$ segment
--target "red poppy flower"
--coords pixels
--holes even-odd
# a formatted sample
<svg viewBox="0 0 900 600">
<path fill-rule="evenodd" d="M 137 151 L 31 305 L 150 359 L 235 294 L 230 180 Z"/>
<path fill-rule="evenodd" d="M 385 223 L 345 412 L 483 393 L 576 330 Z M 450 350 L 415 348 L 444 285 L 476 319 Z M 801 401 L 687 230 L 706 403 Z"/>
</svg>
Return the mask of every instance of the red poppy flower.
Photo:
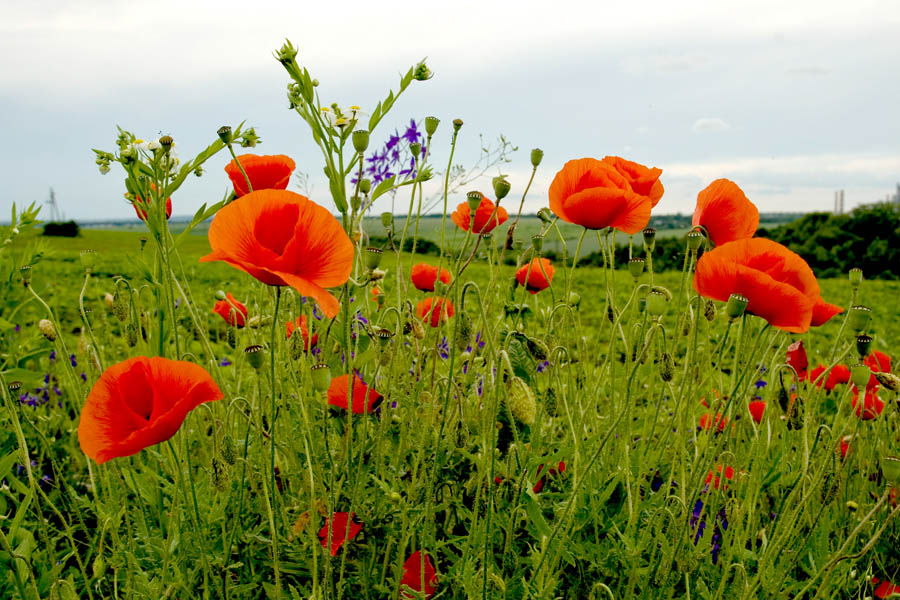
<svg viewBox="0 0 900 600">
<path fill-rule="evenodd" d="M 289 340 L 296 328 L 300 330 L 302 337 L 304 349 L 308 350 L 317 344 L 318 334 L 313 334 L 311 341 L 308 334 L 307 319 L 305 315 L 301 315 L 293 321 L 288 321 L 286 324 L 286 336 Z"/>
<path fill-rule="evenodd" d="M 722 465 L 717 465 L 718 475 L 715 474 L 713 470 L 710 470 L 707 475 L 705 482 L 707 485 L 713 482 L 713 486 L 717 491 L 720 487 L 720 479 L 719 475 L 723 475 L 723 489 L 727 488 L 727 480 L 734 480 L 734 469 L 730 466 L 724 467 L 724 474 Z"/>
<path fill-rule="evenodd" d="M 323 548 L 329 548 L 329 534 L 330 536 L 330 555 L 335 557 L 338 551 L 345 541 L 353 540 L 362 528 L 362 524 L 355 522 L 355 514 L 344 512 L 334 512 L 331 519 L 326 519 L 325 525 L 321 529 L 318 534 Z M 330 531 L 330 525 L 333 521 L 335 527 Z"/>
<path fill-rule="evenodd" d="M 417 315 L 428 323 L 433 327 L 438 327 L 456 313 L 453 305 L 449 299 L 429 296 L 423 299 L 417 305 Z"/>
<path fill-rule="evenodd" d="M 365 414 L 373 412 L 384 397 L 373 388 L 365 384 L 359 376 L 354 376 L 351 413 L 356 414 Z M 327 392 L 328 404 L 346 410 L 348 405 L 347 399 L 348 393 L 348 375 L 345 374 L 332 379 Z"/>
<path fill-rule="evenodd" d="M 891 372 L 891 357 L 880 351 L 876 350 L 867 356 L 864 362 L 869 366 L 872 371 L 879 372 Z"/>
<path fill-rule="evenodd" d="M 291 175 L 295 168 L 295 162 L 286 155 L 263 155 L 245 154 L 237 157 L 249 178 L 253 191 L 272 189 L 284 190 L 288 185 Z M 232 183 L 237 196 L 241 197 L 249 193 L 247 182 L 236 161 L 232 160 L 224 169 Z"/>
<path fill-rule="evenodd" d="M 566 465 L 564 461 L 560 461 L 556 468 L 551 467 L 548 471 L 548 475 L 552 478 L 566 471 Z M 540 477 L 533 487 L 533 491 L 535 494 L 541 492 L 545 483 L 545 477 Z M 544 466 L 543 464 L 540 464 L 535 475 L 540 476 Z"/>
<path fill-rule="evenodd" d="M 139 219 L 146 222 L 147 214 L 145 209 L 141 207 L 144 202 L 143 198 L 140 196 L 136 196 L 133 206 Z M 172 201 L 170 196 L 166 200 L 166 216 L 167 220 L 171 217 L 172 211 Z M 151 183 L 150 186 L 153 191 L 157 190 L 155 184 Z"/>
<path fill-rule="evenodd" d="M 708 431 L 715 425 L 717 432 L 723 432 L 728 423 L 728 419 L 720 413 L 717 413 L 714 418 L 708 413 L 704 413 L 699 420 L 699 425 L 700 429 Z"/>
<path fill-rule="evenodd" d="M 846 458 L 847 454 L 852 450 L 850 443 L 852 439 L 852 436 L 845 436 L 841 438 L 839 444 L 839 448 L 836 450 L 840 452 L 842 459 Z"/>
<path fill-rule="evenodd" d="M 808 362 L 807 355 L 802 340 L 798 340 L 788 346 L 786 354 L 786 364 L 794 368 L 800 380 L 805 380 L 807 376 Z"/>
<path fill-rule="evenodd" d="M 80 445 L 85 454 L 100 464 L 113 458 L 133 455 L 145 448 L 168 440 L 177 432 L 189 412 L 202 403 L 220 400 L 224 395 L 206 370 L 196 364 L 157 357 L 151 358 L 140 356 L 115 364 L 106 369 L 91 390 L 81 414 L 78 431 Z"/>
<path fill-rule="evenodd" d="M 843 310 L 839 307 L 827 303 L 821 298 L 819 285 L 810 267 L 800 256 L 780 244 L 767 239 L 753 238 L 730 242 L 703 254 L 697 263 L 694 285 L 695 290 L 702 296 L 726 302 L 732 293 L 740 294 L 748 298 L 747 312 L 761 317 L 777 328 L 794 333 L 804 333 L 811 326 L 820 325 Z"/>
<path fill-rule="evenodd" d="M 703 226 L 710 240 L 717 246 L 736 240 L 750 238 L 754 235 L 759 225 L 759 213 L 757 207 L 749 201 L 741 189 L 732 181 L 725 179 L 719 179 L 713 182 L 698 194 L 697 202 L 692 221 L 693 226 Z"/>
<path fill-rule="evenodd" d="M 239 202 L 232 202 L 220 210 L 213 220 L 208 233 L 212 252 L 199 260 L 205 262 L 221 260 L 243 270 L 263 283 L 278 286 L 291 286 L 301 294 L 315 299 L 327 317 L 334 317 L 340 308 L 337 299 L 324 288 L 341 286 L 348 280 L 353 266 L 353 246 L 340 224 L 326 209 L 296 193 L 280 190 L 253 191 Z"/>
<path fill-rule="evenodd" d="M 816 386 L 820 387 L 824 386 L 827 391 L 833 391 L 836 385 L 850 383 L 851 375 L 849 368 L 842 364 L 835 365 L 829 372 L 827 376 L 821 377 L 825 370 L 825 366 L 820 364 L 815 368 L 809 371 L 809 381 L 814 382 Z"/>
<path fill-rule="evenodd" d="M 752 418 L 757 424 L 761 423 L 763 418 L 766 405 L 765 401 L 759 400 L 755 400 L 748 403 L 748 408 Z"/>
<path fill-rule="evenodd" d="M 416 263 L 411 270 L 411 279 L 415 287 L 421 291 L 433 292 L 438 279 L 444 283 L 449 284 L 451 280 L 451 275 L 449 270 L 445 268 L 440 268 L 440 275 L 438 275 L 438 267 L 422 263 Z"/>
<path fill-rule="evenodd" d="M 623 176 L 627 179 L 635 193 L 649 198 L 651 202 L 651 207 L 656 207 L 664 192 L 664 188 L 659 179 L 663 171 L 658 168 L 650 168 L 617 156 L 607 156 L 601 161 L 612 166 Z"/>
<path fill-rule="evenodd" d="M 496 214 L 492 220 L 490 215 L 494 214 L 495 206 L 493 202 L 482 195 L 482 200 L 476 211 L 473 230 L 474 233 L 485 234 L 490 233 L 496 227 L 508 220 L 508 214 L 505 208 L 501 207 L 496 207 Z M 467 202 L 463 202 L 458 205 L 456 210 L 451 214 L 451 218 L 456 225 L 465 231 L 469 231 L 472 224 L 471 213 Z"/>
<path fill-rule="evenodd" d="M 432 563 L 430 556 L 426 553 L 416 551 L 411 554 L 404 564 L 404 571 L 401 581 L 401 587 L 404 586 L 429 598 L 435 593 L 438 580 L 435 568 Z M 401 595 L 405 598 L 412 598 L 413 596 L 404 590 Z"/>
<path fill-rule="evenodd" d="M 377 304 L 377 310 L 381 311 L 380 310 L 382 305 L 384 301 L 384 292 L 377 286 L 373 286 L 370 292 L 371 300 Z"/>
<path fill-rule="evenodd" d="M 877 586 L 873 592 L 875 597 L 879 599 L 885 599 L 895 595 L 900 594 L 900 585 L 896 585 L 889 581 L 880 579 L 872 577 L 872 584 Z"/>
<path fill-rule="evenodd" d="M 564 221 L 582 226 L 589 229 L 599 229 L 613 227 L 628 234 L 635 234 L 645 228 L 649 222 L 652 204 L 650 197 L 636 193 L 627 179 L 611 164 L 590 158 L 568 161 L 554 178 L 549 189 L 550 210 Z"/>
<path fill-rule="evenodd" d="M 247 308 L 233 297 L 230 292 L 226 294 L 226 300 L 220 300 L 215 303 L 212 312 L 221 316 L 229 325 L 241 328 L 245 326 L 245 321 L 248 314 Z"/>
<path fill-rule="evenodd" d="M 883 411 L 885 403 L 877 397 L 877 388 L 866 388 L 863 402 L 859 402 L 859 390 L 854 385 L 853 390 L 852 406 L 855 410 L 857 416 L 863 420 L 871 420 L 877 418 Z"/>
<path fill-rule="evenodd" d="M 524 265 L 517 270 L 516 275 L 516 279 L 519 284 L 526 287 L 531 294 L 535 294 L 545 289 L 550 286 L 555 269 L 549 260 L 545 258 L 533 258 L 529 263 Z"/>
</svg>

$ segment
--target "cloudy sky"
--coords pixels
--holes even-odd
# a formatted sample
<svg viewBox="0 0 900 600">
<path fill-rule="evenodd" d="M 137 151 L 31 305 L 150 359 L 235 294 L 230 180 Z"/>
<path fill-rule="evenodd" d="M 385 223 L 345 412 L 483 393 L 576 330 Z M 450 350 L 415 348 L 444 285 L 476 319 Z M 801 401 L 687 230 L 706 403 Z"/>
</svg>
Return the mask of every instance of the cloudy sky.
<svg viewBox="0 0 900 600">
<path fill-rule="evenodd" d="M 468 165 L 478 157 L 481 135 L 487 142 L 503 134 L 520 149 L 502 169 L 520 195 L 528 178 L 530 148 L 541 147 L 546 155 L 525 206 L 532 211 L 546 204 L 546 191 L 555 173 L 567 159 L 612 154 L 662 168 L 666 192 L 658 212 L 691 212 L 698 191 L 719 176 L 735 180 L 762 211 L 831 210 L 835 189 L 846 189 L 847 208 L 893 194 L 900 174 L 900 3 L 895 0 L 803 0 L 612 2 L 346 2 L 176 2 L 130 3 L 90 0 L 68 3 L 4 1 L 0 28 L 0 113 L 2 120 L 0 218 L 6 218 L 11 204 L 46 199 L 51 185 L 67 218 L 98 219 L 134 216 L 123 198 L 122 172 L 99 175 L 90 148 L 114 149 L 117 124 L 144 137 L 172 134 L 183 157 L 189 157 L 212 141 L 219 125 L 247 120 L 265 141 L 256 152 L 289 154 L 310 177 L 311 198 L 332 207 L 316 150 L 301 120 L 285 108 L 286 73 L 271 54 L 287 36 L 300 48 L 300 61 L 320 80 L 322 100 L 371 109 L 408 67 L 427 55 L 435 79 L 411 86 L 373 137 L 378 143 L 396 126 L 433 114 L 443 120 L 432 148 L 437 166 L 447 161 L 452 118 L 464 119 L 456 161 Z M 189 179 L 174 200 L 176 214 L 192 214 L 201 203 L 218 201 L 226 189 L 224 154 L 209 161 L 206 176 Z"/>
</svg>

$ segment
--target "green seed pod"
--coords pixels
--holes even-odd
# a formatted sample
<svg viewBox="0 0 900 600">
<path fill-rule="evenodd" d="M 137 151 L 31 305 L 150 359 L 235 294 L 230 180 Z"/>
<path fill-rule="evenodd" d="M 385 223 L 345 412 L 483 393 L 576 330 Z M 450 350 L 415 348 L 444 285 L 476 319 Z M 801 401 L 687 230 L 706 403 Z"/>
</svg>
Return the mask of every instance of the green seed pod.
<svg viewBox="0 0 900 600">
<path fill-rule="evenodd" d="M 92 273 L 96 262 L 96 253 L 93 249 L 88 249 L 80 252 L 80 262 L 86 275 Z"/>
<path fill-rule="evenodd" d="M 327 390 L 329 386 L 331 378 L 330 370 L 327 364 L 321 363 L 312 366 L 310 372 L 313 385 L 316 390 L 320 392 L 323 392 Z"/>
<path fill-rule="evenodd" d="M 540 219 L 542 223 L 547 224 L 551 223 L 553 219 L 553 215 L 549 208 L 544 207 L 540 209 L 537 213 L 538 218 Z"/>
<path fill-rule="evenodd" d="M 222 441 L 221 454 L 222 458 L 227 464 L 231 465 L 235 464 L 237 457 L 237 451 L 234 442 L 230 436 L 224 435 Z"/>
<path fill-rule="evenodd" d="M 848 318 L 851 329 L 858 335 L 864 332 L 869 323 L 871 316 L 871 309 L 862 305 L 855 305 L 850 308 L 849 320 Z"/>
<path fill-rule="evenodd" d="M 858 268 L 852 268 L 849 272 L 849 279 L 852 289 L 855 290 L 858 288 L 863 278 L 863 273 L 862 269 Z"/>
<path fill-rule="evenodd" d="M 393 336 L 393 332 L 387 329 L 383 328 L 378 328 L 375 332 L 375 339 L 379 342 L 379 346 L 383 348 L 387 347 L 390 341 Z"/>
<path fill-rule="evenodd" d="M 498 201 L 507 196 L 511 188 L 510 184 L 503 175 L 492 178 L 492 183 L 495 195 Z"/>
<path fill-rule="evenodd" d="M 463 125 L 463 120 L 458 118 L 457 118 L 453 120 L 452 125 L 453 123 L 454 132 L 458 132 L 461 128 Z"/>
<path fill-rule="evenodd" d="M 533 425 L 536 417 L 536 402 L 532 391 L 525 381 L 516 376 L 512 376 L 507 381 L 506 389 L 508 406 L 514 418 L 521 423 L 528 426 Z"/>
<path fill-rule="evenodd" d="M 20 273 L 24 287 L 27 287 L 31 284 L 32 280 L 33 273 L 31 265 L 25 265 L 20 268 Z"/>
<path fill-rule="evenodd" d="M 232 134 L 232 127 L 225 125 L 218 129 L 217 133 L 220 139 L 223 143 L 227 145 L 231 144 L 233 139 Z"/>
<path fill-rule="evenodd" d="M 391 231 L 393 227 L 393 214 L 390 212 L 381 212 L 381 222 L 383 226 L 386 230 Z"/>
<path fill-rule="evenodd" d="M 244 351 L 248 360 L 248 362 L 254 369 L 258 370 L 262 367 L 264 355 L 264 348 L 260 345 L 252 345 L 247 347 L 246 347 Z"/>
<path fill-rule="evenodd" d="M 700 246 L 703 240 L 703 235 L 700 231 L 696 230 L 692 230 L 687 234 L 686 239 L 687 248 L 689 252 L 696 252 Z"/>
<path fill-rule="evenodd" d="M 900 458 L 892 456 L 881 456 L 880 461 L 883 477 L 887 483 L 892 486 L 900 486 Z"/>
<path fill-rule="evenodd" d="M 716 318 L 717 311 L 715 303 L 709 299 L 704 299 L 703 306 L 703 314 L 707 321 L 712 321 Z"/>
<path fill-rule="evenodd" d="M 871 375 L 871 371 L 869 366 L 863 363 L 858 363 L 850 367 L 851 375 L 851 380 L 858 389 L 864 390 L 869 382 Z"/>
<path fill-rule="evenodd" d="M 15 392 L 19 390 L 23 384 L 19 381 L 12 381 L 8 383 L 8 390 L 11 392 Z"/>
<path fill-rule="evenodd" d="M 359 190 L 365 197 L 370 193 L 372 183 L 370 179 L 361 179 L 359 182 Z"/>
<path fill-rule="evenodd" d="M 429 137 L 433 136 L 437 129 L 440 121 L 437 117 L 431 116 L 425 117 L 425 127 L 426 133 Z"/>
<path fill-rule="evenodd" d="M 418 142 L 413 142 L 409 144 L 409 146 L 412 156 L 418 158 L 421 154 L 422 145 Z"/>
<path fill-rule="evenodd" d="M 533 236 L 532 237 L 532 247 L 536 253 L 540 253 L 542 249 L 543 236 L 538 234 Z"/>
<path fill-rule="evenodd" d="M 165 135 L 160 137 L 158 141 L 163 150 L 168 153 L 170 151 L 174 141 L 172 137 L 168 135 Z"/>
<path fill-rule="evenodd" d="M 744 296 L 735 293 L 730 295 L 726 305 L 725 311 L 729 319 L 734 320 L 743 315 L 747 307 L 749 300 Z"/>
<path fill-rule="evenodd" d="M 665 295 L 661 292 L 654 289 L 647 295 L 647 311 L 649 315 L 656 317 L 661 317 L 666 311 L 666 306 L 668 301 Z"/>
<path fill-rule="evenodd" d="M 380 264 L 383 255 L 383 251 L 381 248 L 371 247 L 366 247 L 366 264 L 369 270 L 373 270 L 377 268 Z"/>
<path fill-rule="evenodd" d="M 137 343 L 137 329 L 135 325 L 129 322 L 126 326 L 125 331 L 126 337 L 126 341 L 129 347 L 135 347 Z"/>
<path fill-rule="evenodd" d="M 646 227 L 642 232 L 643 237 L 644 247 L 647 252 L 651 252 L 655 249 L 655 244 L 656 230 L 650 227 Z"/>
<path fill-rule="evenodd" d="M 628 262 L 628 269 L 633 278 L 636 280 L 640 277 L 644 270 L 645 264 L 645 260 L 642 258 L 631 258 Z"/>
<path fill-rule="evenodd" d="M 568 297 L 568 304 L 574 308 L 578 308 L 582 300 L 581 296 L 577 292 L 571 291 Z"/>
<path fill-rule="evenodd" d="M 543 152 L 540 148 L 531 149 L 530 158 L 531 163 L 534 168 L 538 167 L 542 161 L 543 156 Z"/>
<path fill-rule="evenodd" d="M 868 355 L 870 351 L 873 340 L 871 336 L 863 334 L 856 337 L 856 348 L 861 360 L 865 359 Z"/>
<path fill-rule="evenodd" d="M 358 195 L 353 195 L 350 199 L 351 208 L 354 212 L 358 212 L 362 205 L 362 198 Z M 357 240 L 359 238 L 354 238 Z"/>
<path fill-rule="evenodd" d="M 874 375 L 876 379 L 882 386 L 891 391 L 900 391 L 900 377 L 892 373 L 882 372 L 876 372 Z"/>
<path fill-rule="evenodd" d="M 674 372 L 674 362 L 672 356 L 667 352 L 662 352 L 659 357 L 658 362 L 659 373 L 660 377 L 663 382 L 668 382 L 672 381 Z"/>
<path fill-rule="evenodd" d="M 482 200 L 482 196 L 481 192 L 475 191 L 471 191 L 467 193 L 467 203 L 470 210 L 471 215 L 474 221 L 475 210 L 476 211 L 480 205 Z"/>
<path fill-rule="evenodd" d="M 360 129 L 352 132 L 352 142 L 355 150 L 359 153 L 365 152 L 369 144 L 370 136 L 369 131 Z"/>
</svg>

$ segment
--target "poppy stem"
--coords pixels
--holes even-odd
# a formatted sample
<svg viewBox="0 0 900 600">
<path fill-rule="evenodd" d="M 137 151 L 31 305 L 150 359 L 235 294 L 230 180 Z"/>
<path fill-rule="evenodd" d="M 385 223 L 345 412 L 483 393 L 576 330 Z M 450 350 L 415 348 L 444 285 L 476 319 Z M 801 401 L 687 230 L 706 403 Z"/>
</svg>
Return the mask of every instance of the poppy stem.
<svg viewBox="0 0 900 600">
<path fill-rule="evenodd" d="M 248 193 L 252 193 L 253 191 L 252 185 L 250 179 L 241 163 L 238 159 L 234 150 L 232 143 L 229 142 L 227 145 L 229 152 L 237 165 L 246 182 L 248 190 Z"/>
<path fill-rule="evenodd" d="M 278 316 L 282 287 L 276 286 L 276 297 L 272 323 L 271 343 L 269 351 L 270 359 L 271 384 L 272 388 L 269 432 L 270 450 L 270 488 L 272 496 L 267 499 L 268 515 L 272 538 L 273 565 L 275 581 L 275 598 L 280 597 L 280 575 L 277 539 L 278 533 L 275 527 L 274 516 L 274 507 L 276 491 L 275 470 L 275 437 L 276 415 L 275 417 L 277 393 L 276 383 L 275 350 L 277 340 Z"/>
</svg>

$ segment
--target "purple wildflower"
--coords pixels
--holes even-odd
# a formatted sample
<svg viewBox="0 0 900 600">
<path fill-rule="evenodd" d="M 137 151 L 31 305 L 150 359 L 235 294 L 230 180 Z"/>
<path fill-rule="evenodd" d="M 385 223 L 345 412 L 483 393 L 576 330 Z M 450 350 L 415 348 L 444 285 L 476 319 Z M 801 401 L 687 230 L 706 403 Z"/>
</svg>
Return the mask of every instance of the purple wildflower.
<svg viewBox="0 0 900 600">
<path fill-rule="evenodd" d="M 232 364 L 227 357 L 223 357 L 219 363 L 219 366 L 224 367 L 229 366 Z"/>
<path fill-rule="evenodd" d="M 69 358 L 71 366 L 74 367 L 78 366 L 77 365 L 76 355 L 75 354 L 71 354 Z"/>
</svg>

